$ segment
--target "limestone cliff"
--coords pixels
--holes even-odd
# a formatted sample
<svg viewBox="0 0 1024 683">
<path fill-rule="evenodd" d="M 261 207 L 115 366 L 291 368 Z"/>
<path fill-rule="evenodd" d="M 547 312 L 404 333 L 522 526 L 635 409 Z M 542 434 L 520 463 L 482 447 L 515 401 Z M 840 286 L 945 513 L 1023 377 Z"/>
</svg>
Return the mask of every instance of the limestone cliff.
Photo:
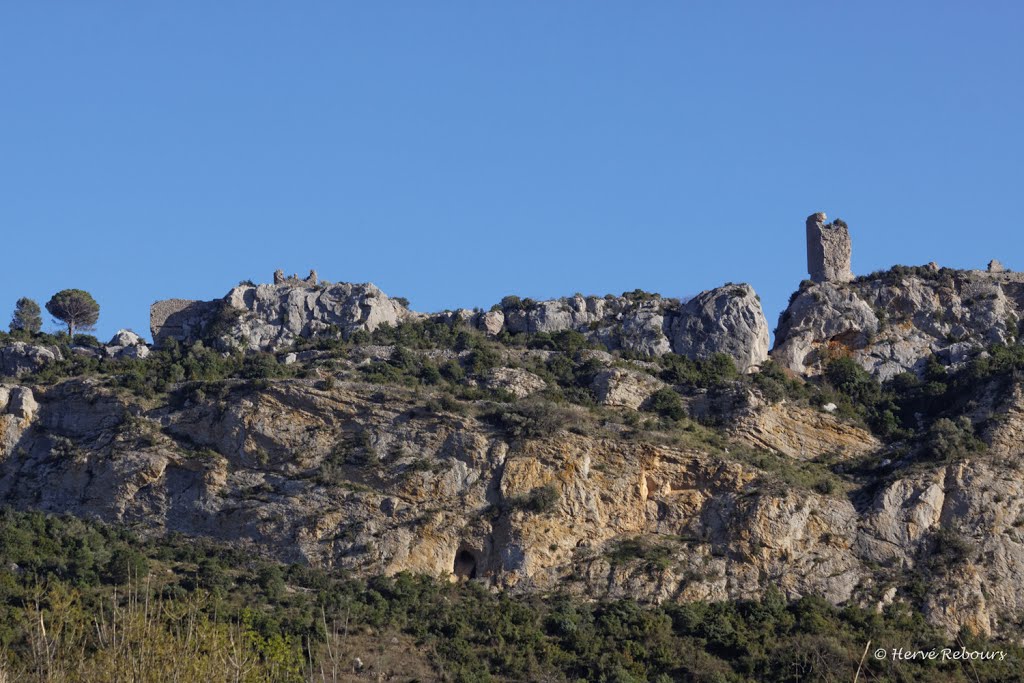
<svg viewBox="0 0 1024 683">
<path fill-rule="evenodd" d="M 885 447 L 867 432 L 818 408 L 765 401 L 753 393 L 729 422 L 731 437 L 689 441 L 627 438 L 631 406 L 595 421 L 585 407 L 550 408 L 562 421 L 543 433 L 510 431 L 487 401 L 440 402 L 432 391 L 359 381 L 362 350 L 309 365 L 306 378 L 182 385 L 165 397 L 143 399 L 101 380 L 69 380 L 50 386 L 5 385 L 0 394 L 0 496 L 6 504 L 104 519 L 156 533 L 176 531 L 234 541 L 283 560 L 368 573 L 410 571 L 475 578 L 493 586 L 523 591 L 561 588 L 592 596 L 629 596 L 653 601 L 750 597 L 774 584 L 792 597 L 813 593 L 838 603 L 876 604 L 910 597 L 916 572 L 928 570 L 927 605 L 929 619 L 954 631 L 963 625 L 991 633 L 1024 608 L 1018 588 L 1024 581 L 1024 476 L 1019 459 L 1021 388 L 991 406 L 1001 416 L 987 436 L 992 451 L 955 463 L 892 468 Z M 815 478 L 836 461 L 856 460 L 868 478 L 794 484 L 776 473 L 792 467 Z M 957 553 L 948 556 L 936 548 L 956 537 Z M 640 363 L 629 370 L 609 368 L 613 376 L 644 372 Z"/>
</svg>

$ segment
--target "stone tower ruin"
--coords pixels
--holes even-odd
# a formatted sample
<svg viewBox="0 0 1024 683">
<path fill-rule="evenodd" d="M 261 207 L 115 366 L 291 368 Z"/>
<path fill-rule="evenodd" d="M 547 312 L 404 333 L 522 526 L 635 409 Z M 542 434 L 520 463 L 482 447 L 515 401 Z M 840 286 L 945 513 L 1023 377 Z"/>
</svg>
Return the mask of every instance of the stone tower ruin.
<svg viewBox="0 0 1024 683">
<path fill-rule="evenodd" d="M 851 243 L 847 225 L 841 221 L 826 223 L 827 218 L 825 213 L 814 213 L 806 221 L 807 256 L 808 272 L 813 282 L 849 282 L 854 278 L 851 269 Z"/>
</svg>

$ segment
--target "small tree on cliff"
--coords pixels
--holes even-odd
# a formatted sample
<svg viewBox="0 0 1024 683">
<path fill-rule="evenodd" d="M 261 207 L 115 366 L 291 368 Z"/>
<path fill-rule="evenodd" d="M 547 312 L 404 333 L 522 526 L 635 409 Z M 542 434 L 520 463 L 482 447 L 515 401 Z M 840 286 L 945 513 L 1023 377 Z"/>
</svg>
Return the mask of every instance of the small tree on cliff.
<svg viewBox="0 0 1024 683">
<path fill-rule="evenodd" d="M 29 298 L 23 297 L 17 300 L 9 327 L 11 333 L 21 332 L 31 334 L 35 334 L 39 332 L 42 325 L 41 310 L 37 302 Z"/>
<path fill-rule="evenodd" d="M 67 325 L 69 335 L 73 336 L 77 330 L 91 330 L 99 318 L 99 306 L 92 296 L 87 291 L 76 289 L 66 289 L 55 294 L 46 304 L 47 311 L 57 319 Z"/>
</svg>

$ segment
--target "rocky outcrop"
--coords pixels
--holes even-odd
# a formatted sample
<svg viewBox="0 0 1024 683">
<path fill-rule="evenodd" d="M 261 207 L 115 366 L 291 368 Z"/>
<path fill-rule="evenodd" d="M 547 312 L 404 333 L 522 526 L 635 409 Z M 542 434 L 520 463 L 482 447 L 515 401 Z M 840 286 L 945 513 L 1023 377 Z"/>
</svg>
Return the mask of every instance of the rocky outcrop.
<svg viewBox="0 0 1024 683">
<path fill-rule="evenodd" d="M 744 412 L 731 427 L 732 434 L 741 442 L 753 447 L 777 453 L 800 460 L 810 460 L 825 457 L 840 459 L 854 458 L 880 451 L 883 445 L 875 436 L 861 427 L 846 423 L 824 410 L 781 402 L 773 404 L 759 404 Z"/>
<path fill-rule="evenodd" d="M 610 350 L 621 350 L 650 357 L 676 353 L 695 359 L 704 359 L 715 353 L 723 353 L 732 357 L 741 370 L 749 370 L 766 360 L 769 346 L 769 332 L 759 299 L 751 286 L 729 284 L 700 294 L 685 302 L 652 294 L 635 293 L 618 297 L 586 297 L 579 295 L 570 298 L 514 304 L 503 311 L 476 314 L 469 321 L 490 334 L 498 334 L 503 331 L 512 334 L 555 333 L 570 330 L 579 332 Z"/>
<path fill-rule="evenodd" d="M 657 391 L 667 385 L 647 373 L 620 368 L 611 368 L 599 372 L 595 375 L 591 388 L 598 402 L 603 405 L 638 409 Z"/>
<path fill-rule="evenodd" d="M 750 370 L 766 360 L 769 348 L 769 338 L 767 326 L 758 297 L 749 284 L 731 285 L 701 293 L 686 303 L 678 315 L 670 323 L 672 352 L 695 359 L 707 357 L 715 353 L 723 353 L 732 357 L 741 371 Z"/>
<path fill-rule="evenodd" d="M 749 285 L 728 285 L 701 293 L 686 302 L 638 292 L 620 297 L 575 297 L 536 302 L 526 301 L 487 312 L 463 310 L 428 315 L 413 312 L 397 299 L 391 299 L 372 284 L 318 284 L 311 279 L 284 278 L 282 273 L 272 285 L 241 284 L 220 301 L 206 302 L 171 300 L 156 302 L 151 308 L 151 330 L 157 346 L 168 338 L 187 343 L 214 337 L 222 347 L 270 351 L 286 348 L 298 339 L 342 334 L 345 338 L 358 331 L 372 332 L 382 326 L 422 319 L 466 323 L 490 335 L 555 333 L 574 330 L 611 350 L 621 350 L 649 357 L 675 352 L 699 360 L 719 352 L 731 356 L 741 370 L 749 371 L 767 358 L 769 342 L 768 328 L 758 297 Z"/>
<path fill-rule="evenodd" d="M 413 316 L 405 306 L 390 298 L 373 285 L 341 283 L 322 287 L 317 286 L 273 285 L 242 285 L 231 290 L 225 299 L 231 319 L 221 336 L 250 349 L 269 350 L 289 345 L 298 339 L 334 332 L 346 337 L 359 330 L 371 332 L 383 325 L 395 325 Z"/>
<path fill-rule="evenodd" d="M 780 318 L 772 358 L 796 373 L 811 375 L 819 373 L 827 360 L 837 354 L 849 355 L 882 381 L 905 371 L 920 372 L 929 356 L 935 355 L 943 362 L 956 367 L 992 343 L 1016 343 L 1024 298 L 1024 275 L 1006 272 L 960 271 L 946 269 L 896 267 L 889 271 L 859 278 L 851 283 L 804 283 Z"/>
<path fill-rule="evenodd" d="M 579 295 L 570 298 L 533 302 L 527 301 L 505 309 L 502 330 L 512 334 L 556 333 L 571 330 L 579 332 L 610 349 L 619 349 L 646 356 L 662 355 L 672 350 L 666 331 L 667 320 L 678 314 L 679 301 L 645 294 L 619 297 L 586 297 Z"/>
<path fill-rule="evenodd" d="M 202 339 L 222 308 L 222 301 L 202 301 L 179 299 L 169 299 L 155 302 L 150 309 L 150 328 L 154 345 L 161 346 L 168 340 L 187 343 Z"/>
<path fill-rule="evenodd" d="M 395 325 L 414 316 L 405 306 L 388 297 L 372 284 L 319 284 L 312 272 L 308 279 L 281 278 L 279 283 L 259 285 L 243 284 L 231 290 L 223 300 L 206 302 L 167 300 L 155 303 L 151 308 L 151 329 L 154 341 L 158 345 L 168 338 L 187 343 L 211 338 L 222 346 L 254 350 L 273 350 L 291 345 L 296 340 L 321 334 L 350 335 L 356 331 L 372 331 L 385 324 Z"/>
<path fill-rule="evenodd" d="M 501 367 L 488 370 L 482 382 L 487 389 L 504 391 L 516 398 L 524 398 L 546 388 L 547 384 L 544 379 L 531 372 L 518 368 Z"/>
<path fill-rule="evenodd" d="M 124 358 L 141 359 L 145 358 L 149 355 L 150 350 L 141 337 L 130 330 L 122 329 L 117 332 L 103 349 L 105 354 L 109 357 L 118 358 Z"/>
<path fill-rule="evenodd" d="M 0 459 L 13 451 L 20 439 L 24 430 L 31 422 L 36 415 L 39 407 L 31 388 L 21 386 L 0 384 Z"/>
<path fill-rule="evenodd" d="M 12 377 L 17 378 L 30 373 L 37 372 L 49 364 L 62 359 L 62 355 L 59 349 L 54 346 L 35 345 L 23 342 L 12 342 L 0 348 L 0 376 Z"/>
</svg>

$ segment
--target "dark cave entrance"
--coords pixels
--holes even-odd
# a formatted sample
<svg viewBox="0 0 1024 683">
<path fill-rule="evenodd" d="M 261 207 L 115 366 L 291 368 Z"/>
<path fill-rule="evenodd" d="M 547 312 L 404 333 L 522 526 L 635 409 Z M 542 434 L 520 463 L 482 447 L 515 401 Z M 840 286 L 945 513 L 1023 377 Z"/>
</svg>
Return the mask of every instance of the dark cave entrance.
<svg viewBox="0 0 1024 683">
<path fill-rule="evenodd" d="M 477 560 L 473 553 L 465 549 L 461 549 L 457 554 L 454 561 L 453 572 L 456 578 L 460 580 L 477 579 Z"/>
</svg>

